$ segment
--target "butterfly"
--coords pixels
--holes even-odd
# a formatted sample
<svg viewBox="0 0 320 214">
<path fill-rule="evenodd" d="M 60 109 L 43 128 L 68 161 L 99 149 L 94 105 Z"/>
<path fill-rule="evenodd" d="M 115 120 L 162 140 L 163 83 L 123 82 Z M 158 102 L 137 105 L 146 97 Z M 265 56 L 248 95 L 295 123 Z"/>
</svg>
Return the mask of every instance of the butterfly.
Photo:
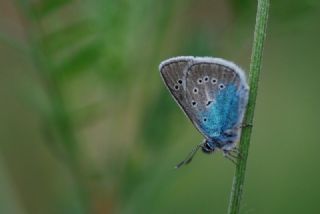
<svg viewBox="0 0 320 214">
<path fill-rule="evenodd" d="M 240 155 L 236 145 L 240 137 L 240 131 L 243 126 L 242 122 L 247 104 L 249 88 L 244 71 L 232 62 L 220 58 L 204 57 L 181 56 L 170 58 L 162 62 L 159 66 L 161 76 L 172 96 L 199 132 L 204 136 L 204 140 L 192 150 L 190 154 L 181 162 L 175 167 L 178 168 L 185 164 L 190 163 L 193 157 L 200 148 L 203 152 L 208 154 L 212 153 L 217 149 L 221 150 L 225 157 L 236 163 L 234 159 Z"/>
</svg>

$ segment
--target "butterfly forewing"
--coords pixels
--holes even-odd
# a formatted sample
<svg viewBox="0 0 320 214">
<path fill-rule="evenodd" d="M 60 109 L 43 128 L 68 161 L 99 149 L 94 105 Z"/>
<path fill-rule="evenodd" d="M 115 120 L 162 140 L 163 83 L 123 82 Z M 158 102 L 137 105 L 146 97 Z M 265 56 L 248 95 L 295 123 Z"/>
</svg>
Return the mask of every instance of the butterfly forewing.
<svg viewBox="0 0 320 214">
<path fill-rule="evenodd" d="M 188 103 L 186 99 L 185 86 L 186 88 L 186 74 L 188 67 L 192 61 L 192 57 L 175 57 L 177 58 L 172 58 L 165 61 L 161 63 L 159 68 L 160 70 L 161 75 L 167 87 L 173 96 L 177 103 L 181 106 L 183 110 L 184 110 L 186 114 L 188 110 Z"/>
</svg>

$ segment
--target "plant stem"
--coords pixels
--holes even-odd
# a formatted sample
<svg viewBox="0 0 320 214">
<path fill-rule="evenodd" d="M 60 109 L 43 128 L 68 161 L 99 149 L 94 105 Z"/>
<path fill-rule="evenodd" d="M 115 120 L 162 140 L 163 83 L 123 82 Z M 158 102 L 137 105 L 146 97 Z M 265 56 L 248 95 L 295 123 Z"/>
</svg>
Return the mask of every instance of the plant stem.
<svg viewBox="0 0 320 214">
<path fill-rule="evenodd" d="M 254 38 L 252 50 L 251 61 L 249 75 L 249 81 L 250 89 L 248 103 L 246 113 L 244 119 L 244 124 L 252 124 L 253 122 L 255 106 L 257 94 L 259 78 L 261 68 L 263 48 L 266 35 L 266 29 L 267 25 L 268 15 L 270 0 L 258 0 L 257 12 L 256 17 L 256 22 L 254 34 Z M 240 145 L 241 158 L 238 159 L 238 163 L 236 169 L 232 187 L 228 211 L 229 214 L 238 214 L 240 210 L 240 206 L 242 195 L 245 176 L 246 167 L 251 135 L 252 130 L 252 126 L 242 128 L 242 131 Z"/>
</svg>

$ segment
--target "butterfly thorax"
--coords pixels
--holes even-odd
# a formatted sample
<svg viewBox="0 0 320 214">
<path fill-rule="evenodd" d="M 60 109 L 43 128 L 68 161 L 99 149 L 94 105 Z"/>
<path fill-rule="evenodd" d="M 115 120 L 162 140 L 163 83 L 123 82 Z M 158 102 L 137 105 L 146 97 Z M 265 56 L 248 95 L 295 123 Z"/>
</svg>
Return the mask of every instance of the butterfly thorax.
<svg viewBox="0 0 320 214">
<path fill-rule="evenodd" d="M 205 139 L 202 147 L 202 151 L 205 153 L 209 154 L 215 151 L 215 149 L 218 149 L 226 151 L 229 150 L 233 149 L 235 146 L 235 142 L 237 142 L 233 139 L 228 139 L 224 138 L 225 140 L 220 139 L 216 138 L 215 138 L 208 140 L 209 139 Z"/>
</svg>

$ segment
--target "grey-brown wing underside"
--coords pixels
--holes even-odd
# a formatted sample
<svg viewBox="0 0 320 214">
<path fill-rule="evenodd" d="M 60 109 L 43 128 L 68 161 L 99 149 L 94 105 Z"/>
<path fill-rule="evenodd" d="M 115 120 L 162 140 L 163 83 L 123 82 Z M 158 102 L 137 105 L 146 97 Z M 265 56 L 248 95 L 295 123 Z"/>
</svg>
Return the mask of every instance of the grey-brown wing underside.
<svg viewBox="0 0 320 214">
<path fill-rule="evenodd" d="M 241 87 L 241 81 L 238 74 L 232 69 L 223 65 L 214 63 L 202 62 L 198 62 L 190 66 L 187 73 L 186 84 L 186 96 L 190 103 L 196 110 L 197 112 L 204 111 L 212 104 L 215 102 L 215 98 L 224 87 L 229 84 L 232 84 L 239 88 Z"/>
<path fill-rule="evenodd" d="M 241 98 L 239 104 L 235 105 L 238 110 L 237 119 L 238 122 L 242 120 L 242 117 L 247 101 L 248 86 L 245 79 L 244 72 L 237 66 L 231 62 L 219 58 L 203 57 L 175 57 L 162 62 L 159 67 L 161 75 L 167 87 L 176 101 L 195 126 L 204 136 L 208 136 L 203 127 L 205 127 L 204 123 L 206 119 L 198 115 L 204 112 L 208 112 L 209 108 L 215 103 L 218 95 L 226 86 L 231 84 L 237 88 L 236 94 Z M 220 117 L 220 114 L 225 115 L 225 118 L 232 118 L 234 114 L 234 109 L 220 108 L 214 115 L 213 113 L 214 118 L 210 117 L 207 122 L 211 119 L 215 122 L 216 116 Z M 230 106 L 232 101 L 228 96 L 221 101 L 220 106 Z M 233 114 L 229 114 L 230 111 Z"/>
<path fill-rule="evenodd" d="M 248 87 L 242 70 L 236 66 L 234 64 L 224 60 L 215 58 L 201 59 L 196 59 L 188 69 L 186 79 L 186 100 L 188 100 L 190 107 L 189 111 L 200 113 L 209 111 L 212 105 L 215 105 L 217 97 L 226 86 L 231 85 L 236 86 L 237 94 L 248 93 Z M 192 117 L 192 121 L 199 131 L 205 135 L 207 135 L 203 129 L 203 125 L 207 119 L 196 114 Z M 242 116 L 247 100 L 247 95 L 243 96 L 240 96 L 240 100 L 238 108 L 239 114 L 239 121 L 242 120 Z M 221 102 L 225 102 L 226 106 L 230 106 L 228 102 L 233 101 L 227 97 Z M 228 111 L 228 109 L 226 108 L 221 111 Z M 208 120 L 211 119 L 215 120 L 215 118 L 208 118 Z M 228 114 L 228 112 L 224 113 L 220 112 L 218 113 Z"/>
<path fill-rule="evenodd" d="M 165 84 L 175 100 L 187 115 L 188 116 L 190 117 L 189 113 L 188 115 L 189 109 L 189 104 L 187 100 L 186 99 L 186 90 L 185 92 L 186 84 L 186 73 L 188 69 L 188 68 L 192 62 L 193 57 L 177 57 L 166 60 L 160 64 L 159 69 L 163 80 Z"/>
</svg>

